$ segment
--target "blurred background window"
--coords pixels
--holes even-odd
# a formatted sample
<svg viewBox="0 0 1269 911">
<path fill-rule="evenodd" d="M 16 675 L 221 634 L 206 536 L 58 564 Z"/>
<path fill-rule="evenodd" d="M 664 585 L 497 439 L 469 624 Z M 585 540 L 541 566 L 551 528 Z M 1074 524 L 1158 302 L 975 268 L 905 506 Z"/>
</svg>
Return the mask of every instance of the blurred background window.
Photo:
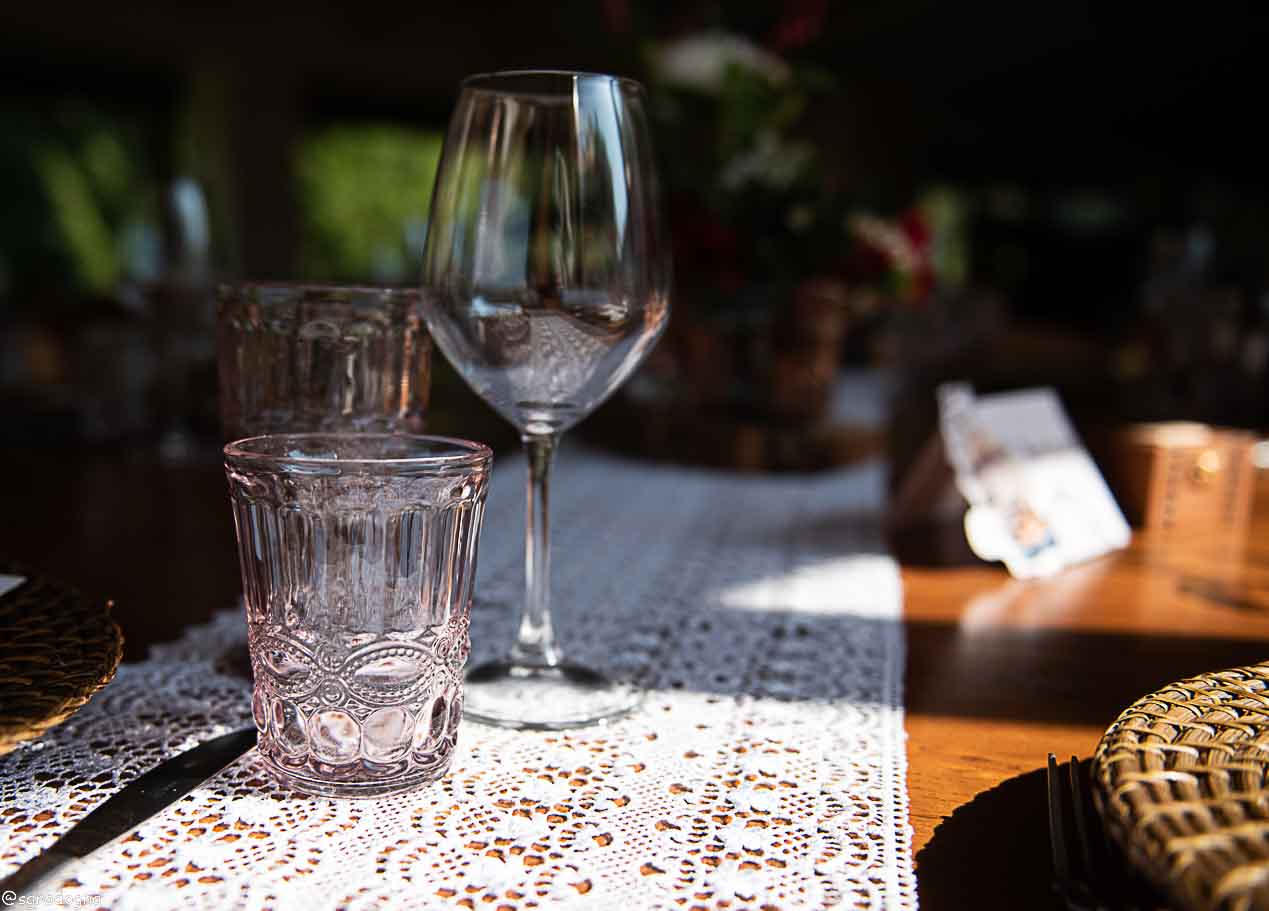
<svg viewBox="0 0 1269 911">
<path fill-rule="evenodd" d="M 726 3 L 618 0 L 518 6 L 479 0 L 440 6 L 279 2 L 194 9 L 144 0 L 120 9 L 75 1 L 68 4 L 9 4 L 0 14 L 0 390 L 12 439 L 118 438 L 180 421 L 213 432 L 214 380 L 208 352 L 214 283 L 236 279 L 414 283 L 444 127 L 463 75 L 499 69 L 548 66 L 629 74 L 646 82 L 676 254 L 675 319 L 633 392 L 688 402 L 692 416 L 712 409 L 722 419 L 815 423 L 833 411 L 841 367 L 892 372 L 912 391 L 892 412 L 919 437 L 930 417 L 932 383 L 955 375 L 985 391 L 1044 382 L 1057 386 L 1077 420 L 1191 419 L 1260 428 L 1269 426 L 1269 198 L 1254 123 L 1269 18 L 1247 2 L 1176 14 L 1089 2 L 945 4 L 924 0 L 865 5 L 806 0 Z"/>
<path fill-rule="evenodd" d="M 140 113 L 117 110 L 85 100 L 59 100 L 45 108 L 10 106 L 0 107 L 0 174 L 4 174 L 4 205 L 0 207 L 0 306 L 27 311 L 37 308 L 44 295 L 110 295 L 125 278 L 151 278 L 158 268 L 159 232 L 155 166 L 149 153 L 157 125 Z"/>
<path fill-rule="evenodd" d="M 440 131 L 380 123 L 331 125 L 304 133 L 297 157 L 303 274 L 308 279 L 327 281 L 369 281 L 388 284 L 411 283 L 417 276 L 426 229 L 433 181 L 444 136 Z"/>
</svg>

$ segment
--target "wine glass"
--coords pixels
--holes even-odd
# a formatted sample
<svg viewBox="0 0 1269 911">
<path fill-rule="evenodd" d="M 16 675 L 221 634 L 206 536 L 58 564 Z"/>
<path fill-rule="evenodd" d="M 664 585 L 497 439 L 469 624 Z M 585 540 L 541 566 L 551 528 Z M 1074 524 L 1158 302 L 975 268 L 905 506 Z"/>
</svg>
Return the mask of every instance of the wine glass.
<svg viewBox="0 0 1269 911">
<path fill-rule="evenodd" d="M 519 430 L 527 452 L 526 597 L 516 641 L 507 658 L 475 668 L 469 673 L 465 714 L 479 721 L 514 728 L 555 729 L 585 726 L 625 714 L 639 703 L 636 688 L 564 660 L 550 621 L 549 474 L 560 435 L 587 415 L 627 379 L 664 331 L 669 315 L 670 261 L 641 85 L 630 80 L 603 75 L 554 71 L 520 71 L 473 76 L 464 81 L 449 127 L 435 187 L 424 255 L 422 310 L 436 344 L 476 393 Z"/>
</svg>

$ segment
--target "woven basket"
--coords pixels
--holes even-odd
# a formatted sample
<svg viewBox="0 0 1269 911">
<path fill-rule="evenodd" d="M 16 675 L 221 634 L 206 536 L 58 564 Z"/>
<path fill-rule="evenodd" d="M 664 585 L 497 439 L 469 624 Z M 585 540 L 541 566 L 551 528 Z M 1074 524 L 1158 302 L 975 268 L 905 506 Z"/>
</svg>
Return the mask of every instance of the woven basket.
<svg viewBox="0 0 1269 911">
<path fill-rule="evenodd" d="M 113 678 L 122 654 L 122 635 L 109 614 L 110 604 L 91 603 L 74 590 L 50 580 L 34 577 L 20 569 L 0 566 L 0 572 L 27 576 L 27 582 L 0 598 L 0 756 L 10 752 L 21 742 L 39 737 L 45 730 L 60 723 L 88 701 L 93 694 Z"/>
<path fill-rule="evenodd" d="M 1192 909 L 1269 909 L 1269 663 L 1197 676 L 1174 684 L 1133 703 L 1106 732 L 1092 760 L 1100 809 L 1109 831 L 1135 865 L 1180 907 Z"/>
</svg>

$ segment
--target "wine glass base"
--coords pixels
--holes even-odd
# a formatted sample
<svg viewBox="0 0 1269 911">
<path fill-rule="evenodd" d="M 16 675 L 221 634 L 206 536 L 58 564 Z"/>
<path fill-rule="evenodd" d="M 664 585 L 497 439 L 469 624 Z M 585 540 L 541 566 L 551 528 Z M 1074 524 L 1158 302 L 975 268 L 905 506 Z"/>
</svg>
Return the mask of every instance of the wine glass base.
<svg viewBox="0 0 1269 911">
<path fill-rule="evenodd" d="M 548 667 L 530 667 L 503 660 L 479 665 L 468 672 L 464 689 L 464 719 L 500 727 L 524 730 L 563 730 L 601 724 L 623 717 L 638 707 L 642 700 L 642 691 L 628 684 L 613 681 L 593 670 L 573 664 L 564 664 Z"/>
</svg>

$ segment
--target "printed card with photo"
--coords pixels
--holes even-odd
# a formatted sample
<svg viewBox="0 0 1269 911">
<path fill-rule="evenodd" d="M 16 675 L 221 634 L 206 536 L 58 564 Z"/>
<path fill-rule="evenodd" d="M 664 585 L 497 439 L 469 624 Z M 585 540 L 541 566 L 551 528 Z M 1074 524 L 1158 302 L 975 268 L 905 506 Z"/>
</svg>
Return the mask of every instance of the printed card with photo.
<svg viewBox="0 0 1269 911">
<path fill-rule="evenodd" d="M 1100 472 L 1078 438 L 1055 392 L 1047 387 L 978 397 L 967 384 L 948 384 L 939 388 L 940 426 L 947 459 L 954 472 L 958 489 L 969 504 L 964 526 L 970 546 L 982 559 L 1002 561 L 1017 578 L 1038 578 L 1127 546 L 1131 532 Z"/>
</svg>

